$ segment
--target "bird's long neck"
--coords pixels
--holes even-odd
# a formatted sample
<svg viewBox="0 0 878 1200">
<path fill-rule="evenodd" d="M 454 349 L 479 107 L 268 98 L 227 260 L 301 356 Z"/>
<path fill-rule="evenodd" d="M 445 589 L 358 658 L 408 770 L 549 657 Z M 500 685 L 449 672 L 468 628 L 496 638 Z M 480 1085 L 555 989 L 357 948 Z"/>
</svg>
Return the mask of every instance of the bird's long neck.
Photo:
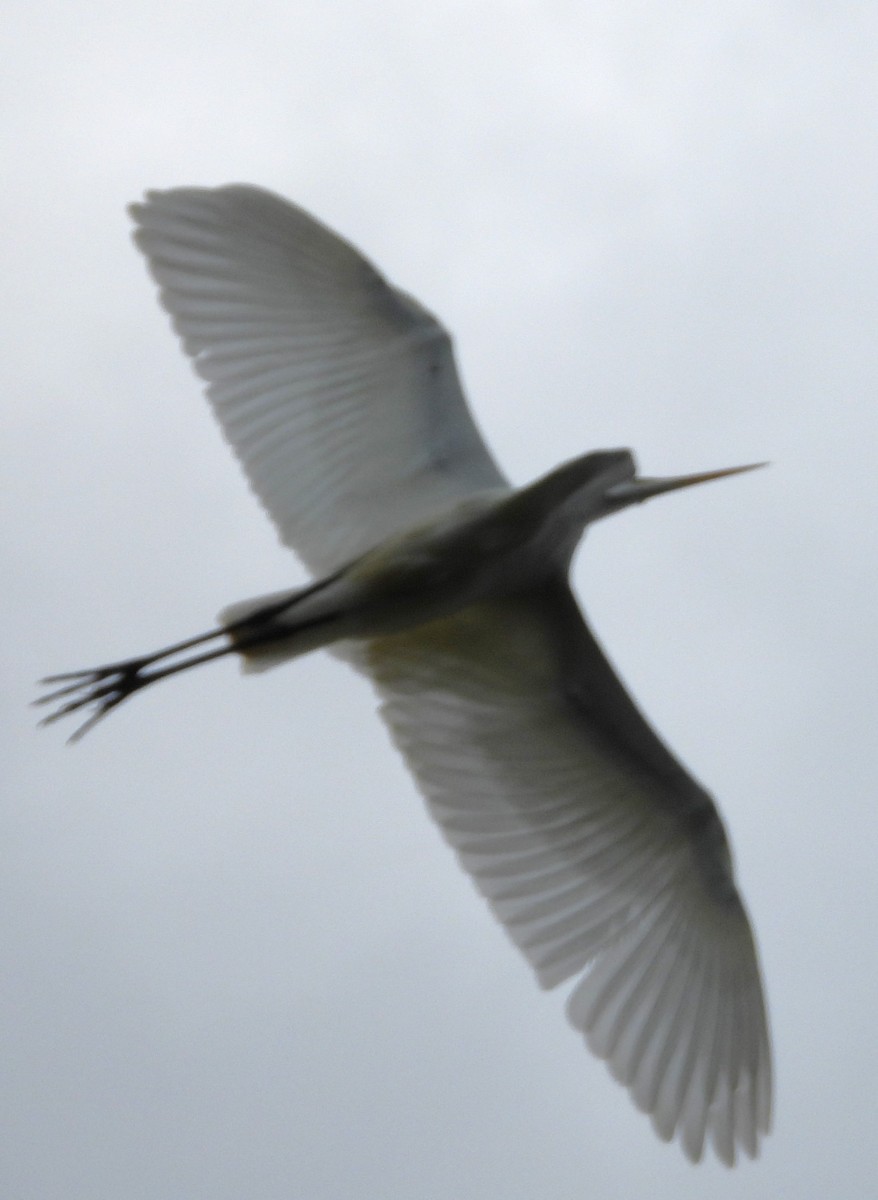
<svg viewBox="0 0 878 1200">
<path fill-rule="evenodd" d="M 568 461 L 514 494 L 508 501 L 508 510 L 514 521 L 536 541 L 545 542 L 552 548 L 553 556 L 566 564 L 589 523 L 602 515 L 602 498 L 606 487 L 620 480 L 632 477 L 635 469 L 630 451 L 598 451 Z"/>
</svg>

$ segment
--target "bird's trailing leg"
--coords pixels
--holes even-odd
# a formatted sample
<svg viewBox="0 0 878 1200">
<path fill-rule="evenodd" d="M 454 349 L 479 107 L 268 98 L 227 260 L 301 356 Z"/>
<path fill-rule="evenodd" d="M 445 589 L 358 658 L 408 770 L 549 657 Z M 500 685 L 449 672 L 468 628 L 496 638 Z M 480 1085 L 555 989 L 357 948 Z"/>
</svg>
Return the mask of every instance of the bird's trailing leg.
<svg viewBox="0 0 878 1200">
<path fill-rule="evenodd" d="M 279 631 L 276 618 L 321 590 L 334 579 L 321 581 L 256 610 L 238 620 L 149 654 L 88 669 L 51 675 L 42 679 L 40 685 L 62 685 L 33 701 L 36 706 L 58 702 L 59 706 L 41 721 L 40 725 L 48 725 L 70 714 L 94 706 L 87 720 L 77 728 L 68 740 L 75 743 L 102 718 L 136 692 L 159 680 L 223 656 L 287 638 L 335 619 L 336 613 L 327 611 Z M 167 659 L 174 659 L 195 647 L 206 644 L 221 638 L 224 644 L 152 670 L 147 669 Z"/>
<path fill-rule="evenodd" d="M 85 722 L 74 731 L 68 741 L 76 742 L 104 716 L 138 690 L 163 678 L 229 653 L 234 647 L 228 644 L 153 671 L 147 670 L 152 664 L 219 637 L 224 637 L 227 631 L 219 629 L 164 649 L 152 654 L 84 670 L 51 675 L 39 681 L 45 686 L 57 683 L 63 685 L 35 700 L 36 705 L 60 702 L 59 706 L 39 723 L 48 725 L 67 715 L 93 705 L 94 710 Z"/>
</svg>

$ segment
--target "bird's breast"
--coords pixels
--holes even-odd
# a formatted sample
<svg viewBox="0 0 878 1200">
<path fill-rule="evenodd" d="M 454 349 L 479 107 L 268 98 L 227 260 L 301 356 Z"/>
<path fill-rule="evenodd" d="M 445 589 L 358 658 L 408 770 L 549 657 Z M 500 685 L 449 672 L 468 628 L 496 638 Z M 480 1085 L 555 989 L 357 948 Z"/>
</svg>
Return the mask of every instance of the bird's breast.
<svg viewBox="0 0 878 1200">
<path fill-rule="evenodd" d="M 398 632 L 450 615 L 476 603 L 508 595 L 532 583 L 541 566 L 529 543 L 505 516 L 501 506 L 493 506 L 486 511 L 469 512 L 464 516 L 448 516 L 381 544 L 351 565 L 345 575 L 357 589 L 363 636 Z"/>
</svg>

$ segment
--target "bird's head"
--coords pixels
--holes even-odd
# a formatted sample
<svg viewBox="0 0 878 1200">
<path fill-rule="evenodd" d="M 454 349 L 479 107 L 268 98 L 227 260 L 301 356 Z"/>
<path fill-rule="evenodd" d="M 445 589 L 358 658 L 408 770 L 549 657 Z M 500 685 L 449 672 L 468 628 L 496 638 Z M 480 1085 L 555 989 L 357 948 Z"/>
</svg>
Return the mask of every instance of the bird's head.
<svg viewBox="0 0 878 1200">
<path fill-rule="evenodd" d="M 658 495 L 748 471 L 767 464 L 761 463 L 678 476 L 662 477 L 639 476 L 633 454 L 628 450 L 608 450 L 590 453 L 564 464 L 520 492 L 513 504 L 523 506 L 548 535 L 551 544 L 565 554 L 571 554 L 586 527 L 596 521 Z"/>
<path fill-rule="evenodd" d="M 533 495 L 537 512 L 554 514 L 581 527 L 658 495 L 756 469 L 768 464 L 759 463 L 678 476 L 656 477 L 638 475 L 634 457 L 629 449 L 595 451 L 563 464 L 523 491 L 523 495 Z"/>
</svg>

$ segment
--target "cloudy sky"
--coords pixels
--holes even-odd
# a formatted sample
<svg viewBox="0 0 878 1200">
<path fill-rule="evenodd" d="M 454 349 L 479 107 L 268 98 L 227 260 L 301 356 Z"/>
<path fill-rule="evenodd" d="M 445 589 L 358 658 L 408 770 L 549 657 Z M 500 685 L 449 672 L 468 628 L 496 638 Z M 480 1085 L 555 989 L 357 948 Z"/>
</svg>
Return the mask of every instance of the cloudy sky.
<svg viewBox="0 0 878 1200">
<path fill-rule="evenodd" d="M 866 1196 L 874 1186 L 878 1113 L 874 746 L 876 702 L 876 147 L 878 10 L 869 3 L 511 0 L 148 4 L 7 0 L 0 43 L 3 491 L 2 888 L 2 1194 L 10 1200 L 532 1200 L 536 1198 Z M 633 446 L 646 473 L 673 473 L 768 459 L 772 469 L 659 502 L 599 527 L 578 559 L 574 579 L 597 631 L 648 714 L 721 802 L 762 949 L 777 1060 L 776 1129 L 757 1164 L 694 1167 L 664 1144 L 564 1022 L 562 995 L 542 994 L 444 847 L 376 717 L 367 685 L 325 654 L 245 681 L 228 661 L 145 694 L 72 749 L 59 726 L 36 733 L 27 703 L 38 675 L 129 655 L 206 628 L 223 604 L 304 578 L 241 481 L 128 240 L 124 205 L 148 187 L 251 181 L 292 196 L 348 236 L 450 325 L 472 403 L 499 459 L 519 483 L 586 448 Z"/>
</svg>

